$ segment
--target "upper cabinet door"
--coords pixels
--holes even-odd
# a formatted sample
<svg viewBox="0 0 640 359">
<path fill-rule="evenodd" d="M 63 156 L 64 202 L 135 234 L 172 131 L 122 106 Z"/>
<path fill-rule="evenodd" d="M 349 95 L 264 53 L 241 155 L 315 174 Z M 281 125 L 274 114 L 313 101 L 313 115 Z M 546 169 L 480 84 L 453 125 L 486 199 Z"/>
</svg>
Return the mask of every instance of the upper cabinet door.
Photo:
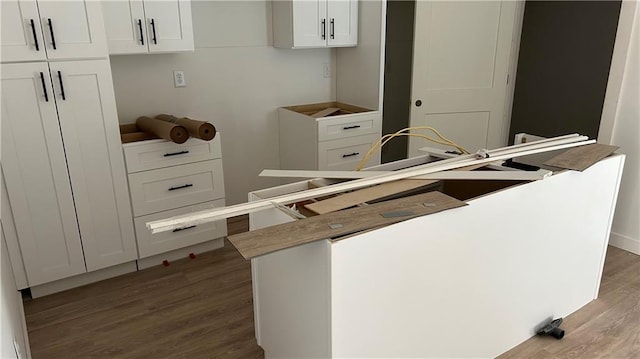
<svg viewBox="0 0 640 359">
<path fill-rule="evenodd" d="M 293 34 L 293 47 L 321 47 L 326 46 L 326 40 L 328 37 L 328 33 L 327 4 L 327 0 L 318 0 L 316 1 L 293 1 L 291 5 L 292 6 Z"/>
<path fill-rule="evenodd" d="M 2 0 L 0 3 L 1 27 L 0 31 L 1 39 L 1 62 L 34 61 L 46 59 L 46 53 L 44 47 L 36 0 Z"/>
<path fill-rule="evenodd" d="M 51 59 L 98 58 L 108 56 L 101 4 L 97 1 L 87 0 L 79 0 L 75 1 L 40 1 L 38 4 L 47 57 Z"/>
<path fill-rule="evenodd" d="M 129 1 L 102 1 L 102 8 L 104 17 L 105 29 L 108 45 L 109 54 L 125 54 L 144 53 L 148 52 L 148 36 L 143 4 L 142 0 L 131 0 Z"/>
<path fill-rule="evenodd" d="M 328 31 L 327 42 L 327 46 L 354 46 L 357 44 L 358 32 L 358 0 L 329 0 L 327 8 L 327 27 Z"/>
<path fill-rule="evenodd" d="M 188 0 L 151 0 L 149 1 L 144 1 L 144 9 L 147 21 L 146 25 L 149 36 L 149 52 L 161 52 L 194 51 L 191 5 Z"/>
</svg>

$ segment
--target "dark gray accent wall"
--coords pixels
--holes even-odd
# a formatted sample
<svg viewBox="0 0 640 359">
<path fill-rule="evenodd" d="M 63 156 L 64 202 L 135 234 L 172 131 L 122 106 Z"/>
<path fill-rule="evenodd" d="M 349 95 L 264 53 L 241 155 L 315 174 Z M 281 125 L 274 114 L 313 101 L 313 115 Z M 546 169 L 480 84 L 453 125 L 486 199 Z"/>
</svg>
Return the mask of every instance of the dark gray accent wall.
<svg viewBox="0 0 640 359">
<path fill-rule="evenodd" d="M 621 4 L 621 1 L 526 1 L 515 86 L 509 141 L 513 142 L 514 134 L 522 132 L 548 137 L 571 133 L 579 133 L 593 138 L 597 137 L 608 78 Z"/>
<path fill-rule="evenodd" d="M 411 95 L 411 83 L 413 55 L 413 43 L 415 8 L 415 0 L 388 0 L 387 5 L 387 17 L 385 47 L 383 118 L 382 130 L 383 134 L 393 133 L 409 126 Z M 384 163 L 406 158 L 408 141 L 406 136 L 393 138 L 382 150 L 382 162 Z"/>
</svg>

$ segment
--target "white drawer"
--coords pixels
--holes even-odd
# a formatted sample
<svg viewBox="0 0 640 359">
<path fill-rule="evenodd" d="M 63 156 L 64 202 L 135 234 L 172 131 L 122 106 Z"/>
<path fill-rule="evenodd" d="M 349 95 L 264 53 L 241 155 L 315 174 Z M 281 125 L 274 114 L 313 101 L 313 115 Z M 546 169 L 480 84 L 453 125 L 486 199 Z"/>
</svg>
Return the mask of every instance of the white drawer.
<svg viewBox="0 0 640 359">
<path fill-rule="evenodd" d="M 134 216 L 139 216 L 203 202 L 225 197 L 222 166 L 222 159 L 206 161 L 135 173 L 129 175 L 129 184 Z"/>
<path fill-rule="evenodd" d="M 331 117 L 323 118 L 318 120 L 318 141 L 324 141 L 351 137 L 360 136 L 366 134 L 375 134 L 380 135 L 381 131 L 381 115 L 379 111 L 370 112 Z"/>
<path fill-rule="evenodd" d="M 221 158 L 220 134 L 218 132 L 215 138 L 210 141 L 205 141 L 195 138 L 190 138 L 182 144 L 177 144 L 173 142 L 164 140 L 152 140 L 135 142 L 123 144 L 124 154 L 128 173 L 133 173 L 146 170 L 161 168 L 195 162 L 214 159 Z"/>
<path fill-rule="evenodd" d="M 150 221 L 159 220 L 192 212 L 204 210 L 217 207 L 223 207 L 225 204 L 224 198 L 216 201 L 207 202 L 200 204 L 157 213 L 149 215 L 138 217 L 134 219 L 139 254 L 139 258 L 143 258 L 189 246 L 222 237 L 227 235 L 227 231 L 226 220 L 215 221 L 186 227 L 181 229 L 153 234 L 146 227 L 146 223 Z"/>
<path fill-rule="evenodd" d="M 318 146 L 318 164 L 319 170 L 355 170 L 358 164 L 373 144 L 379 140 L 379 135 L 374 134 L 330 141 L 320 142 Z M 364 167 L 379 164 L 380 153 L 376 152 L 370 159 Z"/>
</svg>

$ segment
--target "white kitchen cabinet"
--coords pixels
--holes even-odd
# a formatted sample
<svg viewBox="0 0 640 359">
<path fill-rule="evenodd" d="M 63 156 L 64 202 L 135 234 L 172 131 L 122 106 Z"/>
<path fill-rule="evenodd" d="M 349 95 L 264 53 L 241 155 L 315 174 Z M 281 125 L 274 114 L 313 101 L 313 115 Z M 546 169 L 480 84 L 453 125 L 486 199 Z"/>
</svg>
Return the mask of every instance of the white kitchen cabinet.
<svg viewBox="0 0 640 359">
<path fill-rule="evenodd" d="M 90 58 L 98 58 L 107 56 L 107 46 L 105 37 L 101 6 L 98 2 L 89 0 L 67 1 L 3 0 L 1 4 L 2 62 L 38 61 L 47 59 L 56 60 Z"/>
<path fill-rule="evenodd" d="M 330 170 L 354 170 L 371 146 L 380 139 L 382 128 L 381 112 L 335 102 L 304 105 L 284 107 L 278 109 L 280 141 L 280 168 L 285 169 Z M 316 118 L 313 114 L 326 108 L 341 108 L 334 115 Z M 366 166 L 380 164 L 380 153 L 378 152 L 371 157 Z"/>
<path fill-rule="evenodd" d="M 148 222 L 225 205 L 225 195 L 220 136 L 218 132 L 213 140 L 209 141 L 192 138 L 181 144 L 161 139 L 132 142 L 123 144 L 130 190 L 139 256 L 138 267 L 142 268 L 159 264 L 163 261 L 182 258 L 187 254 L 219 248 L 223 246 L 223 238 L 227 233 L 226 220 L 222 220 L 180 228 L 173 231 L 153 234 L 146 226 Z"/>
<path fill-rule="evenodd" d="M 157 0 L 130 0 L 128 1 L 102 1 L 106 34 L 110 54 L 131 54 L 173 52 L 194 50 L 192 18 L 190 0 L 161 1 Z"/>
<path fill-rule="evenodd" d="M 288 0 L 286 1 L 274 1 L 272 6 L 273 14 L 273 26 L 274 46 L 282 48 L 348 47 L 357 45 L 358 33 L 358 0 Z"/>
<path fill-rule="evenodd" d="M 34 286 L 134 260 L 137 256 L 123 157 L 121 153 L 114 97 L 108 59 L 87 61 L 66 61 L 46 63 L 2 64 L 2 164 L 8 194 L 29 286 Z"/>
</svg>

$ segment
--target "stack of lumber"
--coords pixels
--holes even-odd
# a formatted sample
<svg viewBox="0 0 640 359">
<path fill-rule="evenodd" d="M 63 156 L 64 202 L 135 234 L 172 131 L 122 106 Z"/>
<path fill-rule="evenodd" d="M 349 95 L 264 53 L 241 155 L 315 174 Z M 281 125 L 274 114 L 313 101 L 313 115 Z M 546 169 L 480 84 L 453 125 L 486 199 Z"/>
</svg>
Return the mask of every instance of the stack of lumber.
<svg viewBox="0 0 640 359">
<path fill-rule="evenodd" d="M 303 201 L 370 187 L 374 186 L 431 174 L 436 177 L 447 175 L 446 171 L 468 167 L 485 165 L 517 157 L 593 144 L 595 141 L 577 134 L 568 135 L 491 150 L 484 151 L 477 154 L 463 155 L 417 166 L 390 172 L 377 174 L 370 177 L 366 177 L 318 188 L 314 188 L 294 193 L 282 195 L 266 199 L 219 208 L 201 211 L 146 223 L 147 227 L 154 233 L 162 232 L 185 226 L 194 225 L 241 215 Z M 537 173 L 542 178 L 546 177 L 545 173 Z"/>
</svg>

